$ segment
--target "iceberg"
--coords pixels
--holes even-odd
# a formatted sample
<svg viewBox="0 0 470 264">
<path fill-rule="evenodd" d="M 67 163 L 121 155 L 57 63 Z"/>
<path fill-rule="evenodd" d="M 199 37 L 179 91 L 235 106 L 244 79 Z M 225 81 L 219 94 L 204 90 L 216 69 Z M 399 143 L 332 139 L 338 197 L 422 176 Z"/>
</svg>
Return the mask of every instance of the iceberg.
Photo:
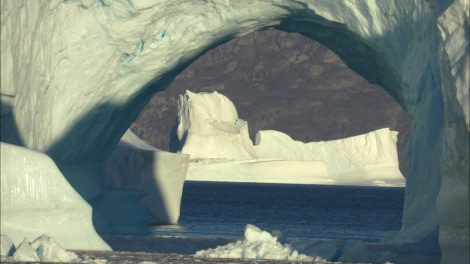
<svg viewBox="0 0 470 264">
<path fill-rule="evenodd" d="M 79 259 L 75 253 L 67 251 L 52 238 L 46 235 L 41 235 L 33 241 L 29 242 L 26 238 L 19 244 L 17 248 L 12 244 L 12 248 L 8 254 L 2 254 L 2 261 L 5 260 L 8 262 L 12 261 L 17 262 L 58 262 L 62 263 L 77 262 Z M 2 242 L 11 242 L 7 235 L 2 235 Z"/>
<path fill-rule="evenodd" d="M 279 260 L 302 261 L 321 261 L 321 258 L 313 258 L 304 254 L 300 254 L 294 249 L 288 245 L 283 245 L 278 241 L 278 237 L 264 231 L 253 225 L 247 224 L 244 233 L 244 240 L 231 243 L 212 249 L 202 250 L 195 253 L 195 257 L 204 258 L 229 258 L 252 259 L 270 259 Z M 283 233 L 276 233 L 279 237 Z"/>
<path fill-rule="evenodd" d="M 293 139 L 284 133 L 277 131 L 259 131 L 256 135 L 255 146 L 254 146 L 257 157 L 267 159 L 295 160 L 296 161 L 313 161 L 315 160 L 324 162 L 327 168 L 327 172 L 333 182 L 337 184 L 352 185 L 400 186 L 405 186 L 405 180 L 400 171 L 399 166 L 396 146 L 397 138 L 397 132 L 391 131 L 387 128 L 383 128 L 375 131 L 360 135 L 343 139 L 328 141 L 304 143 Z"/>
<path fill-rule="evenodd" d="M 300 33 L 320 42 L 337 54 L 351 68 L 370 82 L 379 84 L 397 100 L 414 120 L 407 150 L 406 193 L 401 231 L 389 238 L 389 242 L 404 246 L 403 250 L 416 253 L 442 252 L 442 263 L 469 263 L 469 133 L 470 129 L 469 90 L 469 2 L 465 0 L 437 1 L 392 1 L 388 0 L 335 2 L 331 1 L 251 1 L 247 0 L 203 2 L 181 1 L 178 5 L 165 1 L 57 1 L 4 0 L 1 11 L 1 141 L 46 154 L 53 160 L 63 174 L 54 176 L 57 182 L 67 180 L 88 204 L 101 193 L 97 179 L 100 167 L 115 147 L 129 126 L 153 94 L 164 89 L 189 64 L 207 51 L 225 42 L 255 31 L 274 29 Z M 77 232 L 81 223 L 74 222 L 67 234 L 85 240 L 95 237 L 89 231 Z M 4 194 L 2 188 L 2 201 L 7 200 L 22 208 L 26 202 L 12 193 Z M 33 202 L 38 215 L 45 218 L 49 211 Z M 45 199 L 57 191 L 43 186 Z M 89 243 L 87 249 L 101 249 L 103 244 Z M 14 179 L 14 175 L 7 175 L 2 162 L 2 178 Z M 89 210 L 77 203 L 73 207 L 82 212 Z M 12 182 L 12 189 L 22 188 L 21 182 Z M 19 228 L 11 236 L 21 236 L 23 229 Z M 43 232 L 49 227 L 45 224 L 36 230 Z M 2 218 L 10 208 L 2 206 Z M 121 63 L 131 56 L 139 54 L 127 63 Z"/>
<path fill-rule="evenodd" d="M 211 93 L 199 93 L 197 94 L 187 90 L 185 94 L 180 96 L 178 103 L 178 118 L 177 135 L 182 153 L 190 154 L 191 159 L 205 159 L 209 158 L 242 160 L 255 158 L 255 153 L 249 136 L 247 122 L 238 118 L 237 112 L 233 103 L 226 97 L 215 91 Z"/>
<path fill-rule="evenodd" d="M 109 246 L 97 235 L 92 223 L 92 208 L 72 187 L 65 179 L 51 158 L 43 153 L 1 142 L 0 147 L 1 165 L 0 169 L 1 173 L 1 233 L 9 236 L 15 244 L 19 244 L 25 237 L 37 237 L 45 233 L 51 236 L 60 244 L 69 249 L 82 250 L 93 248 L 97 250 L 110 250 Z"/>
<path fill-rule="evenodd" d="M 177 135 L 180 142 L 180 152 L 189 155 L 191 159 L 186 179 L 200 181 L 253 182 L 277 183 L 314 184 L 330 184 L 403 187 L 406 182 L 398 167 L 398 159 L 396 147 L 397 133 L 388 129 L 382 129 L 365 134 L 349 138 L 323 142 L 302 143 L 279 131 L 259 131 L 256 135 L 255 146 L 248 137 L 247 123 L 239 118 L 232 102 L 226 97 L 218 92 L 206 93 L 194 93 L 189 91 L 180 96 L 178 104 L 178 120 Z M 251 153 L 248 155 L 240 155 L 240 153 Z M 237 127 L 241 122 L 243 127 Z"/>
<path fill-rule="evenodd" d="M 251 259 L 278 260 L 286 260 L 298 262 L 331 263 L 382 263 L 386 261 L 382 259 L 395 259 L 398 257 L 384 250 L 378 254 L 367 247 L 364 242 L 356 240 L 333 240 L 311 239 L 298 238 L 296 239 L 285 239 L 284 234 L 278 230 L 274 230 L 270 233 L 250 224 L 247 224 L 244 231 L 244 239 L 221 246 L 204 250 L 197 251 L 194 255 L 197 258 L 228 258 Z"/>
<path fill-rule="evenodd" d="M 141 202 L 142 206 L 152 217 L 152 222 L 159 224 L 176 224 L 180 214 L 180 208 L 184 182 L 189 163 L 189 156 L 184 154 L 176 154 L 160 150 L 148 145 L 135 135 L 131 130 L 127 130 L 123 136 L 115 149 L 103 164 L 100 174 L 100 178 L 101 186 L 112 189 L 122 189 L 139 190 L 144 192 Z M 116 201 L 120 208 L 123 204 Z"/>
</svg>

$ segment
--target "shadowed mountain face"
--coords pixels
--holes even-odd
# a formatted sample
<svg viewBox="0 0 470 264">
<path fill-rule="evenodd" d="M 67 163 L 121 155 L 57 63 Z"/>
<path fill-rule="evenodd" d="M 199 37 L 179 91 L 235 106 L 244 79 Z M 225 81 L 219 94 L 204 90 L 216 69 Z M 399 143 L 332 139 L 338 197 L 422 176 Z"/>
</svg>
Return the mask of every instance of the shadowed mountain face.
<svg viewBox="0 0 470 264">
<path fill-rule="evenodd" d="M 168 89 L 155 95 L 131 126 L 132 131 L 149 144 L 164 150 L 170 150 L 171 130 L 175 123 L 178 96 L 188 90 L 195 92 L 211 92 L 215 90 L 225 95 L 235 104 L 240 119 L 247 120 L 252 140 L 258 130 L 272 129 L 286 133 L 296 140 L 306 142 L 338 139 L 365 133 L 385 127 L 398 131 L 398 152 L 402 174 L 406 172 L 405 149 L 410 132 L 411 118 L 392 97 L 379 86 L 371 84 L 350 69 L 339 57 L 322 45 L 302 35 L 273 30 L 254 33 L 231 41 L 209 51 L 192 64 L 176 78 Z"/>
</svg>

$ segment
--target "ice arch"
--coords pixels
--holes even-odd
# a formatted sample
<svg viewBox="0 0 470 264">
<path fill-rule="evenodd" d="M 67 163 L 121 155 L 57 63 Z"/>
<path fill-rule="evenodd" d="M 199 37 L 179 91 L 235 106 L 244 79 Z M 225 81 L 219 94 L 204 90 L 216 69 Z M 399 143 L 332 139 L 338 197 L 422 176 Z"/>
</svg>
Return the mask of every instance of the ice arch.
<svg viewBox="0 0 470 264">
<path fill-rule="evenodd" d="M 273 28 L 301 33 L 322 43 L 335 52 L 354 70 L 373 83 L 378 83 L 392 95 L 414 119 L 409 141 L 407 157 L 407 186 L 402 231 L 392 239 L 411 245 L 414 250 L 431 251 L 437 246 L 438 230 L 443 262 L 458 256 L 468 263 L 469 219 L 468 207 L 469 165 L 468 142 L 470 126 L 469 102 L 468 1 L 413 1 L 383 0 L 373 1 L 300 1 L 276 0 L 272 1 L 228 0 L 196 2 L 184 1 L 132 0 L 30 1 L 2 0 L 1 62 L 2 140 L 45 153 L 51 156 L 72 185 L 88 200 L 100 194 L 95 181 L 98 166 L 112 150 L 122 135 L 154 93 L 165 88 L 177 74 L 205 51 L 233 38 L 255 31 Z"/>
</svg>

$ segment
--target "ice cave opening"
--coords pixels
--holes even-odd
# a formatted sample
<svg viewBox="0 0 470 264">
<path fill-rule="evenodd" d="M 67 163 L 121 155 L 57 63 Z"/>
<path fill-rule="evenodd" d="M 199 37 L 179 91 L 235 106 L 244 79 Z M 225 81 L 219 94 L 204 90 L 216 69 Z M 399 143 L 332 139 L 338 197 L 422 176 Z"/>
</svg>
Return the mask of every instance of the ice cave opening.
<svg viewBox="0 0 470 264">
<path fill-rule="evenodd" d="M 398 151 L 401 172 L 404 176 L 406 171 L 405 149 L 411 126 L 411 118 L 391 96 L 379 86 L 371 84 L 353 71 L 333 52 L 321 44 L 299 34 L 276 30 L 266 30 L 252 33 L 232 40 L 206 52 L 178 75 L 166 90 L 156 93 L 129 128 L 147 144 L 159 149 L 176 152 L 179 143 L 175 133 L 175 118 L 178 114 L 178 96 L 184 94 L 187 89 L 193 92 L 210 92 L 217 91 L 233 101 L 241 119 L 247 121 L 252 143 L 258 130 L 272 129 L 284 132 L 296 139 L 304 142 L 332 140 L 364 134 L 380 128 L 388 127 L 399 132 Z"/>
<path fill-rule="evenodd" d="M 266 30 L 252 33 L 232 40 L 206 52 L 178 75 L 166 90 L 156 93 L 129 128 L 146 143 L 160 149 L 175 152 L 177 143 L 174 133 L 177 113 L 178 96 L 189 90 L 193 92 L 208 92 L 217 91 L 225 95 L 234 103 L 240 118 L 248 122 L 250 139 L 254 142 L 257 131 L 272 129 L 285 133 L 294 139 L 304 142 L 333 140 L 363 134 L 386 127 L 398 132 L 397 146 L 401 172 L 404 176 L 406 172 L 405 151 L 411 127 L 411 118 L 402 108 L 382 87 L 370 83 L 350 69 L 335 53 L 319 43 L 297 33 L 290 33 L 278 30 Z"/>
</svg>

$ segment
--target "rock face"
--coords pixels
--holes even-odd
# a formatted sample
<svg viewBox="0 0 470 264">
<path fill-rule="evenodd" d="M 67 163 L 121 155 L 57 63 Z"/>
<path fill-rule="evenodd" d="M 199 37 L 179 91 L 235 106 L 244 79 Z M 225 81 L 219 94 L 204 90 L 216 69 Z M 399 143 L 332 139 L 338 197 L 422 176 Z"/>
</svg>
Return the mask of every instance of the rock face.
<svg viewBox="0 0 470 264">
<path fill-rule="evenodd" d="M 180 2 L 176 4 L 164 1 L 12 1 L 2 1 L 1 47 L 2 131 L 9 131 L 2 140 L 45 153 L 53 159 L 65 177 L 83 198 L 89 202 L 100 195 L 97 179 L 100 166 L 154 93 L 165 89 L 178 74 L 206 51 L 227 41 L 252 32 L 274 28 L 289 32 L 297 32 L 318 41 L 336 53 L 349 67 L 370 82 L 380 84 L 414 119 L 407 147 L 407 181 L 402 230 L 395 236 L 395 243 L 404 244 L 407 250 L 426 252 L 442 249 L 442 263 L 469 263 L 469 142 L 470 120 L 468 108 L 469 62 L 469 6 L 468 1 L 400 1 L 380 0 L 372 2 L 292 1 L 248 1 Z M 45 227 L 36 221 L 34 228 L 39 230 Z M 1 221 L 2 228 L 10 222 Z"/>
</svg>

